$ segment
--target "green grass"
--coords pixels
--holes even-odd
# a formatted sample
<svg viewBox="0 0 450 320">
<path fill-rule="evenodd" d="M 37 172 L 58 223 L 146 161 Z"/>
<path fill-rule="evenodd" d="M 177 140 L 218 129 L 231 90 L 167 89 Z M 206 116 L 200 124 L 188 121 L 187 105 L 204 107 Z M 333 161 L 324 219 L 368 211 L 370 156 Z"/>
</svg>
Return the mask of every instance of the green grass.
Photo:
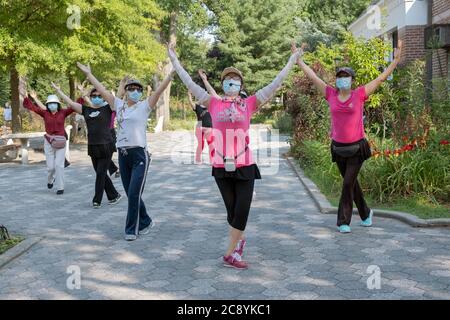
<svg viewBox="0 0 450 320">
<path fill-rule="evenodd" d="M 11 239 L 7 240 L 0 240 L 0 255 L 2 254 L 16 245 L 22 241 L 24 239 L 21 237 L 12 237 Z"/>
<path fill-rule="evenodd" d="M 398 211 L 409 213 L 423 219 L 446 218 L 450 218 L 450 205 L 442 204 L 438 203 L 427 197 L 418 195 L 408 198 L 395 199 L 386 203 L 380 203 L 369 196 L 371 195 L 366 193 L 364 196 L 369 206 L 374 208 Z M 340 191 L 341 185 L 337 185 L 330 179 L 325 176 L 322 171 L 315 170 L 312 168 L 304 168 L 305 175 L 313 181 L 332 205 L 337 207 L 339 203 Z"/>
</svg>

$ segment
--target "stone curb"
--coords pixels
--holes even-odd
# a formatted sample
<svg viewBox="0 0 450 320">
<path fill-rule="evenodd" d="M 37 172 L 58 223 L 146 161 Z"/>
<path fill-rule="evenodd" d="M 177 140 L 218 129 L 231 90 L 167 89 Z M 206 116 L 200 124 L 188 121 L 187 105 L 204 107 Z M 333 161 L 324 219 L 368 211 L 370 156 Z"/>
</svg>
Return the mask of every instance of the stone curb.
<svg viewBox="0 0 450 320">
<path fill-rule="evenodd" d="M 1 255 L 0 256 L 0 269 L 4 267 L 6 265 L 26 252 L 43 239 L 42 237 L 32 237 L 22 241 L 18 244 Z"/>
<path fill-rule="evenodd" d="M 313 181 L 306 177 L 294 158 L 286 156 L 287 161 L 295 172 L 299 179 L 306 189 L 321 213 L 326 214 L 337 214 L 337 208 L 332 206 L 330 202 L 326 198 L 320 191 Z M 403 222 L 413 227 L 450 227 L 450 219 L 443 218 L 437 219 L 422 219 L 408 213 L 381 209 L 373 209 L 374 215 L 379 217 L 395 219 Z M 358 211 L 354 210 L 354 214 Z"/>
</svg>

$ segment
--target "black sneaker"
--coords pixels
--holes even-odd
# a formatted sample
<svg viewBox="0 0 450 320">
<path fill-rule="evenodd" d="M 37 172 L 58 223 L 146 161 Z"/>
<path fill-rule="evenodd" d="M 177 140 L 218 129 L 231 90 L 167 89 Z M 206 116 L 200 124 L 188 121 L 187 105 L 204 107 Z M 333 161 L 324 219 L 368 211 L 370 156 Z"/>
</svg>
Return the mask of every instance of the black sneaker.
<svg viewBox="0 0 450 320">
<path fill-rule="evenodd" d="M 59 190 L 55 193 L 58 195 L 60 195 L 64 194 L 64 190 Z"/>
<path fill-rule="evenodd" d="M 54 179 L 52 183 L 48 183 L 47 185 L 48 189 L 52 189 L 54 185 L 55 179 Z"/>
<path fill-rule="evenodd" d="M 64 168 L 66 168 L 72 164 L 66 159 L 65 160 Z"/>
<path fill-rule="evenodd" d="M 122 196 L 119 194 L 115 199 L 109 200 L 109 204 L 112 205 L 116 204 L 121 200 Z"/>
<path fill-rule="evenodd" d="M 101 204 L 99 203 L 94 202 L 93 204 L 93 208 L 96 209 L 97 209 L 101 208 Z"/>
</svg>

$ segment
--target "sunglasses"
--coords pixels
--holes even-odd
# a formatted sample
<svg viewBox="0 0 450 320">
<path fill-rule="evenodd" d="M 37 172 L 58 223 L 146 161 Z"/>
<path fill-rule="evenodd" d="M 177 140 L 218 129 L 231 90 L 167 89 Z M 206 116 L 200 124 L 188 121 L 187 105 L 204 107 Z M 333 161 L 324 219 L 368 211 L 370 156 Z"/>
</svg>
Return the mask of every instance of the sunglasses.
<svg viewBox="0 0 450 320">
<path fill-rule="evenodd" d="M 128 87 L 127 90 L 128 92 L 139 91 L 137 92 L 141 92 L 144 90 L 140 87 Z"/>
</svg>

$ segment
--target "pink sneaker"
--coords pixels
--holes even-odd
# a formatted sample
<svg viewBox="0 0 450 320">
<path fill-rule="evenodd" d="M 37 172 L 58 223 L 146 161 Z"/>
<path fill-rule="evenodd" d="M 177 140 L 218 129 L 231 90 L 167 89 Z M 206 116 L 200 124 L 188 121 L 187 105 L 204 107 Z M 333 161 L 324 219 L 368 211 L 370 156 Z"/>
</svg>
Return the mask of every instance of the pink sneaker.
<svg viewBox="0 0 450 320">
<path fill-rule="evenodd" d="M 244 248 L 246 244 L 246 240 L 245 239 L 243 240 L 239 240 L 239 241 L 234 252 L 238 253 L 242 258 L 243 254 Z"/>
<path fill-rule="evenodd" d="M 242 261 L 240 256 L 235 252 L 232 255 L 223 257 L 223 262 L 225 267 L 229 267 L 242 270 L 248 268 L 248 264 L 246 262 Z"/>
</svg>

